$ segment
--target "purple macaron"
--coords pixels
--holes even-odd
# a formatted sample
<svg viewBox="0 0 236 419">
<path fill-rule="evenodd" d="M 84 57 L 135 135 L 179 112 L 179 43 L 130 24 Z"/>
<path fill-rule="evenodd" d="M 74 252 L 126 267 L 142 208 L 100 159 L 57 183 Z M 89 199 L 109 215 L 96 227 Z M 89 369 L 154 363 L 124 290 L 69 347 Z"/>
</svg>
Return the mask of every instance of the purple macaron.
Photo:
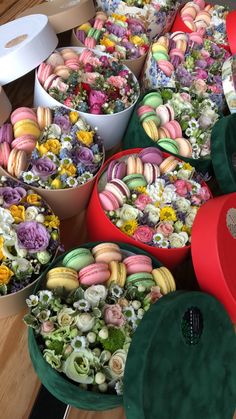
<svg viewBox="0 0 236 419">
<path fill-rule="evenodd" d="M 124 179 L 122 178 L 126 176 L 126 163 L 122 161 L 118 161 L 115 160 L 111 161 L 108 167 L 107 174 L 107 180 L 108 182 L 112 180 L 113 179 Z"/>
<path fill-rule="evenodd" d="M 9 145 L 13 140 L 13 134 L 12 125 L 9 123 L 4 123 L 0 129 L 0 143 L 7 142 Z"/>
<path fill-rule="evenodd" d="M 144 163 L 150 163 L 160 165 L 162 162 L 164 158 L 163 159 L 163 155 L 162 151 L 154 147 L 147 147 L 140 152 L 138 156 L 142 161 Z"/>
</svg>

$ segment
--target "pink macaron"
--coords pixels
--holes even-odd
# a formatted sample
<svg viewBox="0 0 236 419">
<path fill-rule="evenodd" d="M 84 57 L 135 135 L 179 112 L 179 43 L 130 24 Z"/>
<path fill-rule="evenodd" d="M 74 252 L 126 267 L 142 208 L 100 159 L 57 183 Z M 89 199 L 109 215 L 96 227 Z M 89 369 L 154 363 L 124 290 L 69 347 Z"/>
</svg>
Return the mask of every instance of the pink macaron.
<svg viewBox="0 0 236 419">
<path fill-rule="evenodd" d="M 181 49 L 175 48 L 173 48 L 170 52 L 169 54 L 171 58 L 175 56 L 178 56 L 182 62 L 184 59 L 184 54 Z"/>
<path fill-rule="evenodd" d="M 31 108 L 25 107 L 18 107 L 11 115 L 11 121 L 12 125 L 13 125 L 22 120 L 28 119 L 37 122 L 37 118 L 35 113 Z"/>
<path fill-rule="evenodd" d="M 112 193 L 118 201 L 119 202 L 119 206 L 123 205 L 123 204 L 130 196 L 130 191 L 126 184 L 121 180 L 119 179 L 112 179 L 111 181 L 107 183 L 105 187 L 105 191 L 108 191 Z"/>
<path fill-rule="evenodd" d="M 162 151 L 154 147 L 148 147 L 139 152 L 139 156 L 143 163 L 150 163 L 158 165 L 163 161 L 163 155 Z"/>
<path fill-rule="evenodd" d="M 31 134 L 26 134 L 22 136 L 15 139 L 12 143 L 12 148 L 15 148 L 19 150 L 23 150 L 28 154 L 32 153 L 33 149 L 34 150 L 36 143 L 36 141 L 35 136 L 29 135 Z"/>
<path fill-rule="evenodd" d="M 161 125 L 163 125 L 170 121 L 174 119 L 174 110 L 171 105 L 167 105 L 169 104 L 165 105 L 160 105 L 156 108 L 156 112 L 158 116 L 159 116 L 161 121 Z"/>
<path fill-rule="evenodd" d="M 53 81 L 54 83 L 57 79 L 62 80 L 59 76 L 55 74 L 51 74 L 46 80 L 43 86 L 45 90 L 49 90 L 51 88 Z"/>
<path fill-rule="evenodd" d="M 152 261 L 150 257 L 143 255 L 133 255 L 135 256 L 130 256 L 124 259 L 123 262 L 126 266 L 127 272 L 127 274 L 132 274 L 142 272 L 151 272 L 153 268 L 152 267 Z"/>
<path fill-rule="evenodd" d="M 114 196 L 112 192 L 105 190 L 99 193 L 99 199 L 103 210 L 108 211 L 113 211 L 119 208 L 120 206 L 118 199 Z"/>
<path fill-rule="evenodd" d="M 83 63 L 84 64 L 89 63 L 90 60 L 93 55 L 93 52 L 91 50 L 85 49 L 84 49 L 80 55 L 79 57 L 79 61 Z"/>
<path fill-rule="evenodd" d="M 12 124 L 8 123 L 4 123 L 0 129 L 0 143 L 6 142 L 10 145 L 13 139 L 13 133 Z"/>
<path fill-rule="evenodd" d="M 171 120 L 173 121 L 170 121 L 163 126 L 163 128 L 166 128 L 169 132 L 172 139 L 179 138 L 177 137 L 182 137 L 182 130 L 180 124 L 175 120 Z"/>
<path fill-rule="evenodd" d="M 107 171 L 107 180 L 108 182 L 112 180 L 113 179 L 123 179 L 126 175 L 126 163 L 123 161 L 118 161 L 114 160 L 110 162 Z"/>
<path fill-rule="evenodd" d="M 97 43 L 95 39 L 96 38 L 90 37 L 88 37 L 86 38 L 84 43 L 87 48 L 95 49 L 94 48 L 96 47 L 96 43 Z"/>
<path fill-rule="evenodd" d="M 97 262 L 99 263 L 94 263 L 83 268 L 79 271 L 79 281 L 81 284 L 89 286 L 97 284 L 101 284 L 105 282 L 109 279 L 110 275 L 110 272 L 106 263 L 101 263 Z"/>
<path fill-rule="evenodd" d="M 168 77 L 170 77 L 174 71 L 174 68 L 173 64 L 169 61 L 163 60 L 159 60 L 158 62 L 158 66 L 161 71 L 163 71 L 164 74 Z"/>
<path fill-rule="evenodd" d="M 76 58 L 72 58 L 65 61 L 65 65 L 69 68 L 76 71 L 78 70 L 80 65 L 79 59 L 77 56 Z"/>
<path fill-rule="evenodd" d="M 0 166 L 4 167 L 5 169 L 7 168 L 10 152 L 11 151 L 10 148 L 9 144 L 6 142 L 4 142 L 0 144 Z"/>
<path fill-rule="evenodd" d="M 42 62 L 38 68 L 37 75 L 40 82 L 43 85 L 48 77 L 53 73 L 53 69 L 52 65 L 44 62 Z"/>
<path fill-rule="evenodd" d="M 140 117 L 145 114 L 151 112 L 153 112 L 153 108 L 151 106 L 145 105 L 143 105 L 139 107 L 137 111 L 138 116 Z"/>
<path fill-rule="evenodd" d="M 148 184 L 150 184 L 154 183 L 156 179 L 160 176 L 160 173 L 159 166 L 155 164 L 149 163 L 145 163 L 144 166 L 144 172 L 143 174 Z"/>
</svg>

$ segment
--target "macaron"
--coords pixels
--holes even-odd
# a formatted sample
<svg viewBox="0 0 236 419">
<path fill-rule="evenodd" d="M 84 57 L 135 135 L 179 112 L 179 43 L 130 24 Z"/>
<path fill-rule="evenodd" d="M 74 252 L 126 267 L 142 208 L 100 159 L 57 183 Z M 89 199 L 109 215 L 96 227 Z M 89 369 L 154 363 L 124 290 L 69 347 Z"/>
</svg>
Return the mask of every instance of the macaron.
<svg viewBox="0 0 236 419">
<path fill-rule="evenodd" d="M 169 132 L 172 139 L 178 138 L 182 137 L 182 130 L 180 125 L 178 121 L 174 120 L 172 120 L 163 125 L 164 129 L 165 127 Z"/>
<path fill-rule="evenodd" d="M 125 284 L 126 280 L 126 265 L 122 262 L 114 261 L 110 261 L 109 264 L 110 276 L 106 284 L 108 286 L 112 284 L 116 284 L 121 287 L 123 288 Z"/>
<path fill-rule="evenodd" d="M 126 163 L 123 161 L 114 160 L 109 163 L 107 171 L 107 180 L 108 182 L 113 179 L 122 179 L 126 174 Z"/>
<path fill-rule="evenodd" d="M 126 284 L 129 288 L 129 286 L 134 286 L 138 287 L 139 286 L 143 286 L 148 289 L 156 285 L 156 284 L 151 273 L 145 272 L 138 272 L 140 273 L 135 273 L 128 276 L 127 276 L 126 280 Z"/>
<path fill-rule="evenodd" d="M 31 108 L 25 107 L 21 107 L 12 112 L 10 119 L 13 126 L 14 125 L 18 122 L 24 120 L 31 120 L 37 122 L 36 114 L 35 113 Z"/>
<path fill-rule="evenodd" d="M 36 138 L 33 136 L 29 134 L 25 134 L 20 137 L 16 138 L 15 139 L 11 144 L 12 148 L 15 148 L 19 150 L 24 150 L 27 154 L 31 154 L 34 149 L 36 145 Z"/>
<path fill-rule="evenodd" d="M 144 130 L 149 137 L 154 141 L 157 141 L 159 138 L 158 130 L 157 126 L 155 122 L 151 120 L 145 120 L 142 125 Z"/>
<path fill-rule="evenodd" d="M 51 64 L 44 62 L 43 62 L 39 65 L 38 69 L 37 74 L 39 82 L 43 85 L 48 77 L 53 73 L 53 66 Z"/>
<path fill-rule="evenodd" d="M 49 108 L 39 107 L 38 107 L 36 112 L 37 116 L 37 120 L 40 130 L 42 130 L 47 126 L 51 125 L 52 123 L 52 113 L 50 109 Z"/>
<path fill-rule="evenodd" d="M 154 109 L 156 109 L 159 105 L 163 104 L 163 100 L 161 94 L 157 92 L 151 92 L 144 96 L 143 101 L 142 100 L 143 105 L 147 105 L 153 108 Z"/>
<path fill-rule="evenodd" d="M 170 138 L 163 138 L 158 141 L 158 145 L 162 147 L 165 150 L 171 153 L 178 154 L 179 150 L 178 143 L 177 145 L 176 141 Z"/>
<path fill-rule="evenodd" d="M 132 155 L 128 157 L 127 162 L 127 175 L 136 174 L 143 174 L 143 165 L 142 160 L 138 157 Z"/>
<path fill-rule="evenodd" d="M 168 105 L 161 105 L 156 108 L 156 113 L 159 117 L 161 122 L 161 125 L 163 125 L 170 121 L 174 119 L 174 110 L 172 106 L 167 104 Z"/>
<path fill-rule="evenodd" d="M 8 123 L 4 123 L 0 129 L 0 143 L 7 142 L 5 143 L 11 144 L 11 143 L 13 139 L 13 133 L 12 124 Z"/>
<path fill-rule="evenodd" d="M 48 77 L 43 85 L 44 88 L 47 92 L 52 86 L 53 82 L 55 83 L 56 80 L 62 80 L 59 76 L 53 73 L 54 74 L 52 74 Z"/>
<path fill-rule="evenodd" d="M 160 165 L 163 160 L 163 155 L 162 151 L 155 147 L 148 147 L 141 150 L 138 156 L 139 156 L 143 163 L 150 163 L 158 165 Z"/>
<path fill-rule="evenodd" d="M 192 146 L 190 142 L 187 139 L 183 138 L 176 138 L 175 140 L 178 145 L 179 149 L 179 154 L 184 157 L 191 157 L 192 155 Z"/>
<path fill-rule="evenodd" d="M 25 151 L 14 148 L 14 149 L 11 150 L 8 160 L 7 167 L 8 172 L 13 176 L 19 177 L 21 173 L 27 169 L 28 164 L 28 160 L 27 155 Z"/>
<path fill-rule="evenodd" d="M 127 274 L 132 274 L 142 272 L 152 272 L 152 261 L 150 257 L 143 255 L 135 255 L 127 257 L 122 261 L 125 265 L 127 270 Z"/>
<path fill-rule="evenodd" d="M 152 114 L 151 114 L 144 116 L 143 121 L 143 122 L 152 121 L 154 122 L 157 128 L 160 126 L 160 117 L 154 113 Z"/>
<path fill-rule="evenodd" d="M 153 270 L 152 271 L 153 278 L 155 282 L 160 288 L 161 294 L 165 295 L 170 292 L 172 292 L 176 290 L 176 286 L 175 281 L 172 274 L 171 273 L 166 267 L 161 267 Z"/>
<path fill-rule="evenodd" d="M 123 180 L 126 184 L 130 190 L 134 190 L 138 188 L 139 187 L 143 187 L 147 186 L 147 182 L 144 176 L 140 174 L 131 174 L 133 175 L 129 175 L 124 178 L 123 179 Z"/>
<path fill-rule="evenodd" d="M 127 186 L 122 180 L 118 179 L 112 179 L 111 181 L 107 183 L 105 187 L 105 191 L 109 191 L 110 192 L 115 196 L 119 203 L 119 206 L 123 205 L 123 204 L 130 196 L 130 192 Z"/>
<path fill-rule="evenodd" d="M 0 143 L 0 166 L 5 167 L 3 168 L 7 169 L 8 163 L 9 158 L 11 150 L 9 144 L 6 142 L 2 142 L 4 143 Z"/>
<path fill-rule="evenodd" d="M 159 139 L 168 138 L 170 137 L 170 133 L 169 133 L 168 129 L 163 126 L 159 127 L 158 131 Z"/>
<path fill-rule="evenodd" d="M 62 262 L 63 266 L 71 268 L 77 271 L 95 262 L 94 258 L 90 250 L 86 248 L 78 248 L 71 251 L 64 257 Z"/>
<path fill-rule="evenodd" d="M 15 138 L 20 137 L 24 135 L 29 134 L 35 137 L 36 141 L 38 139 L 41 133 L 41 132 L 37 123 L 38 122 L 33 121 L 30 119 L 23 119 L 25 120 L 18 121 L 18 122 L 14 124 L 13 129 Z"/>
<path fill-rule="evenodd" d="M 122 259 L 122 255 L 120 249 L 118 245 L 114 243 L 104 242 L 106 243 L 103 243 L 99 244 L 92 248 L 92 253 L 97 263 L 98 262 L 103 262 L 108 263 L 112 261 L 119 261 L 119 263 Z"/>
<path fill-rule="evenodd" d="M 169 61 L 163 60 L 159 60 L 158 62 L 158 66 L 161 71 L 168 77 L 172 77 L 171 76 L 175 69 L 173 64 Z"/>
<path fill-rule="evenodd" d="M 178 160 L 176 160 L 174 156 L 170 156 L 163 160 L 163 161 L 159 167 L 162 174 L 168 173 L 174 171 L 178 164 Z"/>
<path fill-rule="evenodd" d="M 139 115 L 139 117 L 141 123 L 146 117 L 151 115 L 155 115 L 155 113 L 154 109 L 150 106 L 146 105 L 143 105 L 139 107 L 137 111 L 138 117 Z"/>
<path fill-rule="evenodd" d="M 154 59 L 158 62 L 159 60 L 163 60 L 167 61 L 169 60 L 169 56 L 168 53 L 164 52 L 165 51 L 161 51 L 159 52 L 155 52 L 152 54 Z"/>
<path fill-rule="evenodd" d="M 67 291 L 71 291 L 79 287 L 79 284 L 78 275 L 76 271 L 70 268 L 66 267 L 57 267 L 48 271 L 47 275 L 46 276 L 46 287 L 49 289 L 54 289 L 58 287 L 63 287 Z"/>
<path fill-rule="evenodd" d="M 99 197 L 100 203 L 104 211 L 113 211 L 119 208 L 120 206 L 118 199 L 113 195 L 113 193 L 106 190 L 103 191 L 99 193 Z"/>
<path fill-rule="evenodd" d="M 64 60 L 60 53 L 59 52 L 55 52 L 53 53 L 52 53 L 46 61 L 46 63 L 52 65 L 54 67 L 55 67 L 59 65 L 63 65 L 64 64 Z"/>
<path fill-rule="evenodd" d="M 67 80 L 69 76 L 71 71 L 70 70 L 66 65 L 60 65 L 56 67 L 55 68 L 53 74 L 54 74 L 60 77 L 64 80 Z M 44 83 L 45 83 L 47 79 L 46 79 Z"/>
<path fill-rule="evenodd" d="M 79 271 L 79 282 L 83 285 L 92 286 L 90 285 L 102 284 L 108 280 L 110 276 L 110 272 L 108 268 L 108 264 L 106 263 L 94 263 L 85 267 Z"/>
<path fill-rule="evenodd" d="M 160 170 L 158 165 L 150 163 L 145 163 L 144 166 L 144 170 L 143 174 L 147 182 L 147 184 L 151 184 L 155 182 L 156 180 L 160 175 Z"/>
</svg>

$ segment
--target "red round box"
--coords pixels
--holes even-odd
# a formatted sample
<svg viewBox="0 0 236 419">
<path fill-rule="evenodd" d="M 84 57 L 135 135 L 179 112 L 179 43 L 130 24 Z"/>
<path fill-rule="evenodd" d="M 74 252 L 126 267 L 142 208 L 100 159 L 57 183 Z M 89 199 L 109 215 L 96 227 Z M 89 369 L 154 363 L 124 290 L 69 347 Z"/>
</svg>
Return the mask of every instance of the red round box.
<svg viewBox="0 0 236 419">
<path fill-rule="evenodd" d="M 184 261 L 190 252 L 190 245 L 180 248 L 163 249 L 147 245 L 137 241 L 125 234 L 111 222 L 105 213 L 100 203 L 98 192 L 98 187 L 99 177 L 97 177 L 87 211 L 87 228 L 89 239 L 92 241 L 102 240 L 107 241 L 118 241 L 134 245 L 140 247 L 154 256 L 159 260 L 167 267 L 171 269 L 180 264 Z M 106 161 L 101 170 L 100 175 L 104 172 L 110 161 L 115 160 L 130 154 L 138 153 L 143 149 L 139 148 L 122 151 L 116 154 Z M 167 152 L 162 154 L 167 158 Z M 207 186 L 205 182 L 203 186 Z"/>
<path fill-rule="evenodd" d="M 230 194 L 221 196 L 209 201 L 200 208 L 195 219 L 192 230 L 192 239 L 191 248 L 194 267 L 199 284 L 202 290 L 215 296 L 225 307 L 233 322 L 236 323 L 236 269 L 235 265 L 236 249 L 236 192 Z"/>
</svg>

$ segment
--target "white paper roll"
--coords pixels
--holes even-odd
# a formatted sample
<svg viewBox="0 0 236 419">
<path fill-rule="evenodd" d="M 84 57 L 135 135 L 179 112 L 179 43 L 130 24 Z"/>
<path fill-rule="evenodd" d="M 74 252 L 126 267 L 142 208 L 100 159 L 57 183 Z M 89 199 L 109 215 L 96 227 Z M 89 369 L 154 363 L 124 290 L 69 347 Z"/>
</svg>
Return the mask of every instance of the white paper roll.
<svg viewBox="0 0 236 419">
<path fill-rule="evenodd" d="M 57 37 L 53 29 L 49 23 L 47 16 L 39 14 L 20 18 L 0 26 L 0 84 L 4 85 L 12 81 L 17 79 L 35 68 L 50 55 L 57 45 L 58 41 Z"/>
<path fill-rule="evenodd" d="M 138 98 L 130 107 L 126 109 L 121 112 L 112 114 L 104 115 L 97 115 L 81 112 L 78 113 L 86 120 L 89 125 L 93 128 L 97 127 L 97 132 L 101 137 L 104 144 L 105 150 L 110 150 L 120 144 L 123 136 L 127 127 L 128 123 Z M 35 76 L 34 101 L 34 107 L 42 106 L 47 107 L 64 106 L 62 107 L 68 108 L 49 95 L 41 85 L 38 79 L 36 69 Z M 67 47 L 74 49 L 78 52 L 82 52 L 84 48 L 78 47 Z M 99 52 L 95 51 L 97 55 L 110 55 L 103 53 Z M 57 50 L 60 51 L 61 47 Z"/>
</svg>

